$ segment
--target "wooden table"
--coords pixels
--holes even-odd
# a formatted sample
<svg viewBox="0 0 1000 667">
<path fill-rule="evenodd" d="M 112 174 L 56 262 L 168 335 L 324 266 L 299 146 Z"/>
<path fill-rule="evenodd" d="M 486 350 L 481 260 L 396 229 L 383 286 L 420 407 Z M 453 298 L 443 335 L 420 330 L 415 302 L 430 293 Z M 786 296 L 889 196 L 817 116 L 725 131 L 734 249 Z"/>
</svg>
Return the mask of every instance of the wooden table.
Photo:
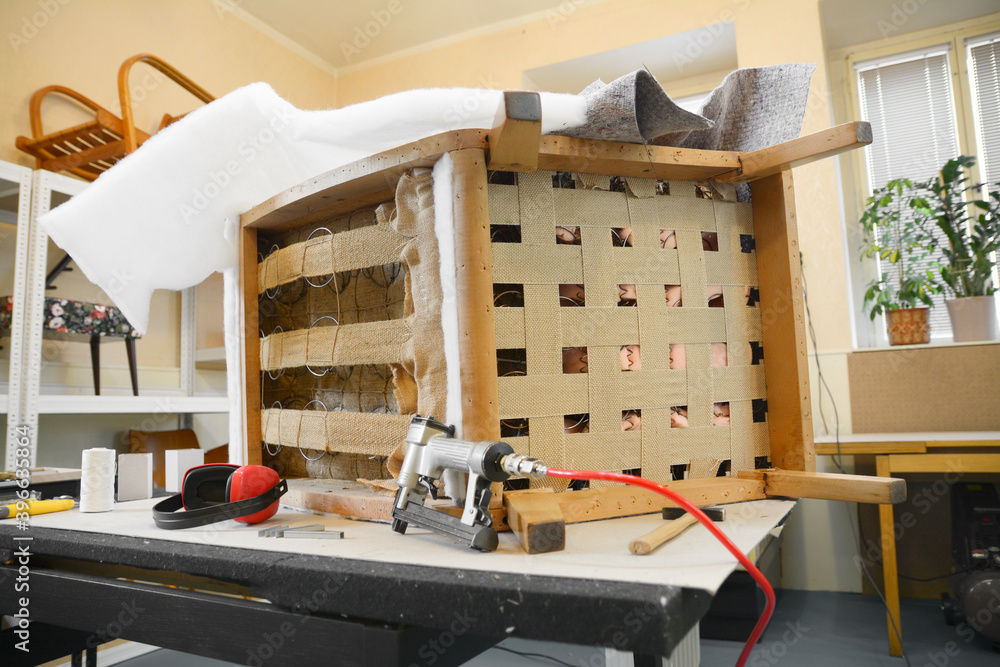
<svg viewBox="0 0 1000 667">
<path fill-rule="evenodd" d="M 954 432 L 950 433 L 912 433 L 854 434 L 841 436 L 839 453 L 843 455 L 874 456 L 877 476 L 890 478 L 893 474 L 914 473 L 962 474 L 967 473 L 1000 473 L 1000 432 Z M 902 646 L 892 624 L 902 633 L 901 625 L 896 545 L 894 534 L 894 506 L 884 504 L 879 506 L 879 527 L 886 603 L 889 608 L 887 618 L 890 652 L 894 656 L 902 656 Z M 836 441 L 832 436 L 818 436 L 815 442 L 815 454 L 836 456 L 838 452 Z"/>
</svg>

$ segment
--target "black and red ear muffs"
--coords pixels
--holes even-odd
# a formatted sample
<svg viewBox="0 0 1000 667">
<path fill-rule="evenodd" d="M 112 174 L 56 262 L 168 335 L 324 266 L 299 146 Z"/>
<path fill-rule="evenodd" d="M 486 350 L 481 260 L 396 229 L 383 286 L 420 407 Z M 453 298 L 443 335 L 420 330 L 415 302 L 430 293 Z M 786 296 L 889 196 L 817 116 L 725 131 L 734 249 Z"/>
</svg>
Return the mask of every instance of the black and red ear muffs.
<svg viewBox="0 0 1000 667">
<path fill-rule="evenodd" d="M 278 499 L 288 491 L 287 481 L 280 479 L 278 473 L 270 468 L 258 465 L 208 464 L 189 469 L 184 476 L 181 493 L 171 496 L 156 504 L 153 509 L 154 522 L 159 528 L 170 529 L 190 528 L 230 519 L 249 524 L 265 521 L 277 513 Z"/>
</svg>

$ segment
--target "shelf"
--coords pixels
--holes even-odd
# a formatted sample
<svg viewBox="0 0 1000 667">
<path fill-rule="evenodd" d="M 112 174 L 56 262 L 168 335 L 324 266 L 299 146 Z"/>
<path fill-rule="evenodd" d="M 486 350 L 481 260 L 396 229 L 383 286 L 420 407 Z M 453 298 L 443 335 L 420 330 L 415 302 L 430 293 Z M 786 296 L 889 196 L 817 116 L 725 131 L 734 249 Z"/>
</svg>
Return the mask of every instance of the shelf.
<svg viewBox="0 0 1000 667">
<path fill-rule="evenodd" d="M 214 348 L 207 348 L 195 350 L 195 362 L 225 362 L 226 358 L 225 347 L 216 347 Z"/>
<path fill-rule="evenodd" d="M 174 414 L 197 413 L 229 413 L 228 397 L 222 396 L 193 397 L 183 396 L 88 396 L 66 395 L 41 395 L 38 399 L 38 414 L 140 414 L 151 413 Z"/>
</svg>

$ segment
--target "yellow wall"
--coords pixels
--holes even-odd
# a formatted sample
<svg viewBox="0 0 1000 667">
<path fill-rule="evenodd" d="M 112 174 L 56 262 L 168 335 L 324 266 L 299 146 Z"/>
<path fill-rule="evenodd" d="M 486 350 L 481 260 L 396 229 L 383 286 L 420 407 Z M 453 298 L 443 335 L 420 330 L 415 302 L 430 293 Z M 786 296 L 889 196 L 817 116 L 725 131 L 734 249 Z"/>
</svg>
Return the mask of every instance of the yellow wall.
<svg viewBox="0 0 1000 667">
<path fill-rule="evenodd" d="M 119 66 L 127 57 L 148 51 L 168 62 L 217 97 L 254 81 L 267 81 L 284 97 L 301 108 L 328 108 L 335 105 L 336 78 L 207 0 L 3 0 L 0 4 L 0 83 L 0 159 L 34 167 L 34 160 L 14 147 L 16 135 L 30 136 L 28 105 L 31 94 L 40 87 L 56 83 L 72 88 L 119 115 L 117 80 Z M 176 385 L 175 376 L 155 370 L 179 366 L 179 293 L 161 292 L 154 295 L 149 333 L 138 344 L 139 365 L 149 370 L 139 386 Z M 165 112 L 176 113 L 194 108 L 199 102 L 154 70 L 140 64 L 134 68 L 130 81 L 138 127 L 152 133 Z M 89 351 L 87 345 L 51 344 L 47 346 L 45 381 L 89 385 Z M 103 346 L 103 384 L 128 386 L 124 345 Z M 82 111 L 56 100 L 43 106 L 45 129 L 64 127 L 85 121 Z M 97 300 L 103 296 L 76 271 L 59 278 L 59 294 Z M 221 332 L 221 302 L 214 322 L 207 322 L 208 328 Z M 56 262 L 55 250 L 50 250 L 49 264 Z"/>
</svg>

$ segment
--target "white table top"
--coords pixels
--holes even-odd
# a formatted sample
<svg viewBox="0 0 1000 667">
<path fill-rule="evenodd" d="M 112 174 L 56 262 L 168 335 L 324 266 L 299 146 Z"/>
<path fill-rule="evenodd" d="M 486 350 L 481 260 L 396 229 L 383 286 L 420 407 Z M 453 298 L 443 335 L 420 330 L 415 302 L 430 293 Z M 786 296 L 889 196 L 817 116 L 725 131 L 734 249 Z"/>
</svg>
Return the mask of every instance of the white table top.
<svg viewBox="0 0 1000 667">
<path fill-rule="evenodd" d="M 198 528 L 167 531 L 155 527 L 150 511 L 155 499 L 117 503 L 111 512 L 85 514 L 75 510 L 32 516 L 30 527 L 63 529 L 131 536 L 142 538 L 344 558 L 367 561 L 549 576 L 673 585 L 703 589 L 713 594 L 737 565 L 731 554 L 702 526 L 694 526 L 650 555 L 637 557 L 628 551 L 628 542 L 663 523 L 658 514 L 566 525 L 566 550 L 528 556 L 510 532 L 501 533 L 498 551 L 484 554 L 433 533 L 410 526 L 405 536 L 393 532 L 387 524 L 353 520 L 329 514 L 307 513 L 282 506 L 273 518 L 261 524 L 248 525 L 227 521 Z M 766 539 L 794 507 L 795 501 L 771 499 L 726 505 L 727 519 L 719 525 L 744 553 L 749 553 Z M 284 524 L 294 527 L 322 522 L 328 528 L 345 532 L 342 540 L 258 538 L 259 529 Z"/>
</svg>

